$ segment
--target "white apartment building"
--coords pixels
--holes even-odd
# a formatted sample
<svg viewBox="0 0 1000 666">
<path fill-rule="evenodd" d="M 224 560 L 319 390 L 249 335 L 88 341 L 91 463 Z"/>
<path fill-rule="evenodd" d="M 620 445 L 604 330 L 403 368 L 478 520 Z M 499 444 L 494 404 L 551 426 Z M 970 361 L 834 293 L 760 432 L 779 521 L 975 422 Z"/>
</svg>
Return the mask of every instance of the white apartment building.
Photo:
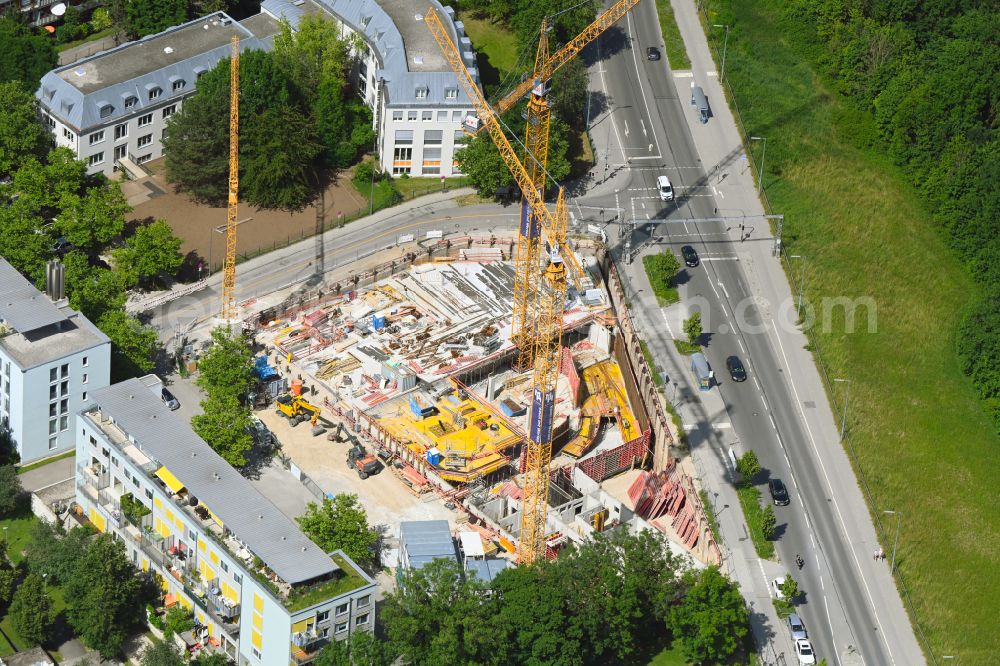
<svg viewBox="0 0 1000 666">
<path fill-rule="evenodd" d="M 122 166 L 139 165 L 163 155 L 162 145 L 167 119 L 181 108 L 185 99 L 194 93 L 197 79 L 221 60 L 230 57 L 230 39 L 239 35 L 241 51 L 271 48 L 271 41 L 278 30 L 278 22 L 264 13 L 238 23 L 221 11 L 58 68 L 45 74 L 36 93 L 44 121 L 54 135 L 56 144 L 72 149 L 80 160 L 85 161 L 91 174 L 100 172 L 110 176 Z"/>
<path fill-rule="evenodd" d="M 56 21 L 60 18 L 51 12 L 52 7 L 60 3 L 60 0 L 0 0 L 0 14 L 18 9 L 25 15 L 27 22 L 34 26 L 46 25 Z M 62 4 L 68 4 L 63 0 L 62 0 Z"/>
<path fill-rule="evenodd" d="M 195 434 L 188 424 L 161 401 L 161 380 L 151 374 L 94 391 L 88 404 L 79 410 L 73 428 L 76 434 L 76 500 L 82 514 L 100 531 L 109 532 L 121 540 L 136 567 L 155 576 L 162 592 L 161 606 L 184 608 L 196 622 L 191 641 L 224 655 L 240 666 L 304 665 L 313 661 L 326 643 L 347 638 L 354 632 L 374 630 L 376 584 L 342 550 L 326 553 L 305 536 L 293 522 Z"/>
<path fill-rule="evenodd" d="M 110 340 L 83 315 L 71 309 L 61 297 L 61 287 L 51 287 L 49 294 L 41 293 L 4 259 L 0 257 L 0 424 L 8 429 L 23 464 L 71 450 L 75 444 L 73 433 L 74 414 L 89 401 L 91 392 L 108 386 L 110 379 Z M 50 266 L 50 276 L 61 284 L 61 274 L 53 274 L 54 267 Z M 57 296 L 55 303 L 49 295 Z"/>
</svg>

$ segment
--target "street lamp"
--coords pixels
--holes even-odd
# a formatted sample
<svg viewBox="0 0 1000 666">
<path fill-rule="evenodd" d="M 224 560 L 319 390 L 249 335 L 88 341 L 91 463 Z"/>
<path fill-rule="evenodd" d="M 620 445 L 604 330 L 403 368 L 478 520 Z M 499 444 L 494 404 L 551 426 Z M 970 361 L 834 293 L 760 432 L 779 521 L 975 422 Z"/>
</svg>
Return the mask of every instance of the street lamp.
<svg viewBox="0 0 1000 666">
<path fill-rule="evenodd" d="M 798 294 L 797 305 L 797 314 L 800 318 L 801 316 L 802 298 L 803 294 L 804 282 L 805 260 L 804 256 L 800 255 L 790 255 L 789 259 L 798 259 L 802 260 L 802 263 L 800 271 L 800 277 Z"/>
<path fill-rule="evenodd" d="M 725 67 L 727 51 L 728 41 L 728 37 L 730 29 L 730 25 L 714 24 L 713 25 L 714 28 L 724 28 L 725 30 L 724 48 L 722 58 L 720 77 L 720 81 L 724 79 Z"/>
<path fill-rule="evenodd" d="M 849 388 L 851 380 L 839 378 L 834 378 L 833 381 L 839 383 L 846 383 L 847 387 L 845 389 L 845 403 L 842 416 L 840 431 L 841 440 L 845 439 L 846 431 L 846 420 L 849 402 Z"/>
<path fill-rule="evenodd" d="M 894 510 L 883 510 L 882 514 L 890 514 L 896 516 L 896 525 L 891 564 L 891 573 L 894 573 L 895 567 L 898 542 L 901 518 L 901 512 Z"/>
<path fill-rule="evenodd" d="M 758 194 L 762 193 L 765 160 L 766 156 L 766 137 L 751 136 L 750 141 L 762 141 L 763 143 L 761 165 L 758 175 Z"/>
</svg>

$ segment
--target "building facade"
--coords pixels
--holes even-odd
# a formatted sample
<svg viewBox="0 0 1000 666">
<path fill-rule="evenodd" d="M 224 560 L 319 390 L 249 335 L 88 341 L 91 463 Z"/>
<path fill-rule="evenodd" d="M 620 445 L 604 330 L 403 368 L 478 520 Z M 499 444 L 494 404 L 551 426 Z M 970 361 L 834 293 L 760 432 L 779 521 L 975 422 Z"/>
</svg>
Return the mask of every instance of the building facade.
<svg viewBox="0 0 1000 666">
<path fill-rule="evenodd" d="M 134 565 L 154 574 L 163 591 L 164 606 L 178 605 L 190 611 L 196 622 L 195 639 L 225 654 L 239 665 L 309 664 L 326 642 L 345 639 L 355 631 L 373 631 L 375 586 L 371 578 L 342 552 L 324 553 L 298 530 L 297 526 L 199 438 L 160 398 L 161 382 L 155 375 L 123 382 L 92 393 L 91 402 L 79 412 L 77 423 L 77 504 L 98 530 L 112 533 L 125 543 Z"/>
<path fill-rule="evenodd" d="M 25 20 L 30 24 L 34 26 L 46 25 L 57 21 L 59 17 L 51 12 L 52 7 L 58 4 L 68 4 L 64 1 L 60 3 L 60 0 L 0 0 L 0 13 L 4 13 L 18 9 L 25 15 Z"/>
<path fill-rule="evenodd" d="M 72 424 L 76 412 L 90 400 L 90 392 L 108 386 L 110 379 L 110 340 L 84 316 L 68 307 L 61 294 L 41 293 L 4 259 L 0 258 L 0 426 L 8 430 L 22 463 L 28 463 L 70 450 L 75 446 Z"/>
<path fill-rule="evenodd" d="M 168 117 L 182 108 L 184 99 L 194 93 L 196 79 L 230 54 L 230 37 L 240 36 L 242 50 L 271 49 L 282 18 L 295 29 L 303 15 L 319 13 L 333 20 L 352 47 L 351 86 L 372 110 L 376 139 L 374 147 L 384 171 L 397 175 L 440 177 L 459 174 L 455 151 L 464 136 L 463 120 L 475 111 L 422 20 L 429 0 L 263 0 L 260 14 L 238 23 L 223 13 L 210 15 L 47 72 L 36 94 L 45 121 L 58 145 L 68 147 L 88 165 L 88 172 L 110 175 L 123 166 L 127 168 L 160 157 Z M 454 10 L 433 0 L 429 3 L 441 12 L 471 74 L 478 81 L 474 53 L 461 21 L 454 21 Z"/>
</svg>

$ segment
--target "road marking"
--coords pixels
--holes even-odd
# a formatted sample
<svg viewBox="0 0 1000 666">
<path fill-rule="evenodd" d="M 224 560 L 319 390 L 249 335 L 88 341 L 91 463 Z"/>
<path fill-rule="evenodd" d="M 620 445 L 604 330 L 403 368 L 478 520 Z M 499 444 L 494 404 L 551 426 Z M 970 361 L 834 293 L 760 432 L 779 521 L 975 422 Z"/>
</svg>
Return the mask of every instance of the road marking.
<svg viewBox="0 0 1000 666">
<path fill-rule="evenodd" d="M 773 416 L 773 414 L 769 414 L 769 418 L 773 427 L 776 432 L 777 428 L 775 420 Z"/>
<path fill-rule="evenodd" d="M 660 308 L 660 312 L 663 319 L 668 332 L 672 338 L 676 337 L 673 332 L 669 324 L 669 322 L 666 316 L 664 308 Z"/>
<path fill-rule="evenodd" d="M 610 118 L 619 146 L 619 151 L 622 157 L 625 158 L 625 153 L 623 143 L 612 111 L 609 110 L 608 115 Z M 600 75 L 603 91 L 607 95 L 608 91 L 603 68 L 601 69 Z M 600 40 L 597 40 L 598 56 L 599 60 L 603 60 L 601 53 Z"/>
<path fill-rule="evenodd" d="M 874 601 L 866 579 L 864 575 L 855 551 L 850 545 L 850 534 L 837 502 L 831 502 L 835 510 L 842 529 L 843 543 L 848 544 L 848 550 L 855 562 L 860 579 L 868 597 L 872 614 L 878 626 L 880 636 L 887 649 L 891 662 L 895 664 L 894 658 L 891 647 L 888 643 L 879 615 L 876 611 Z M 822 471 L 828 487 L 832 490 L 832 484 L 828 473 L 822 459 L 819 454 L 816 442 L 801 405 L 802 403 L 793 380 L 790 375 L 788 382 L 795 396 L 796 404 L 817 460 Z M 785 363 L 785 367 L 791 367 L 789 363 L 774 320 L 772 320 L 772 325 L 778 345 Z"/>
<path fill-rule="evenodd" d="M 825 587 L 824 580 L 823 576 L 819 576 L 819 580 L 821 585 L 821 589 L 825 591 Z"/>
<path fill-rule="evenodd" d="M 693 78 L 693 71 L 678 71 L 674 73 L 674 78 Z"/>
<path fill-rule="evenodd" d="M 810 540 L 812 544 L 813 549 L 817 549 L 817 545 L 814 534 L 811 531 L 809 535 L 810 536 Z"/>
<path fill-rule="evenodd" d="M 703 256 L 700 258 L 704 261 L 739 261 L 739 257 L 721 257 Z"/>
<path fill-rule="evenodd" d="M 719 423 L 712 424 L 712 427 L 716 429 L 728 429 L 732 428 L 732 424 L 729 422 L 723 422 Z"/>
<path fill-rule="evenodd" d="M 630 134 L 627 119 L 623 119 L 624 129 L 624 133 L 627 138 Z"/>
<path fill-rule="evenodd" d="M 720 279 L 718 282 L 719 287 L 720 287 L 728 300 L 729 296 L 724 284 Z M 724 258 L 712 258 L 713 260 L 718 259 L 726 259 Z"/>
<path fill-rule="evenodd" d="M 642 119 L 640 117 L 640 122 L 643 135 L 647 137 L 647 131 L 644 123 Z"/>
<path fill-rule="evenodd" d="M 715 71 L 707 71 L 706 74 L 707 77 L 717 77 L 718 73 Z"/>
<path fill-rule="evenodd" d="M 636 81 L 640 84 L 639 86 L 646 112 L 646 117 L 652 119 L 652 115 L 645 92 L 646 85 L 642 85 L 642 78 L 638 64 L 638 61 L 635 49 L 632 49 L 632 53 L 636 76 Z M 627 16 L 628 22 L 630 39 L 634 40 L 632 22 L 632 14 L 630 11 Z M 652 139 L 657 148 L 657 154 L 653 157 L 658 159 L 662 156 L 659 153 L 659 146 L 654 133 Z"/>
</svg>

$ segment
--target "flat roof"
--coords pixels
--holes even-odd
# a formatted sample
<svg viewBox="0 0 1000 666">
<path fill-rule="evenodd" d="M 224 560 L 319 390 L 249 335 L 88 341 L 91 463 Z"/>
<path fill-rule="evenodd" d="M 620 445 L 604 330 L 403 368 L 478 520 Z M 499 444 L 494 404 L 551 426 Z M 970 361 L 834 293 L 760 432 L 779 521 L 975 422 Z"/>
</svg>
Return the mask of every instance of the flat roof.
<svg viewBox="0 0 1000 666">
<path fill-rule="evenodd" d="M 400 524 L 400 544 L 407 556 L 409 566 L 415 570 L 436 559 L 442 558 L 456 560 L 455 544 L 452 538 L 448 522 L 444 520 L 429 520 L 427 521 L 405 521 Z"/>
<path fill-rule="evenodd" d="M 224 14 L 213 14 L 143 39 L 97 55 L 56 70 L 56 75 L 85 94 L 93 92 L 138 78 L 152 71 L 163 69 L 228 44 L 233 36 L 247 37 L 247 29 Z"/>
<path fill-rule="evenodd" d="M 6 260 L 0 257 L 0 320 L 18 332 L 24 333 L 62 321 L 67 318 L 51 300 L 37 289 Z"/>
<path fill-rule="evenodd" d="M 340 569 L 328 554 L 317 546 L 291 521 L 193 431 L 186 421 L 167 408 L 160 398 L 154 377 L 131 379 L 94 392 L 90 395 L 96 405 L 84 412 L 97 427 L 102 429 L 108 416 L 129 436 L 144 454 L 169 470 L 186 487 L 190 494 L 205 504 L 227 528 L 284 581 L 291 585 L 324 576 Z"/>
<path fill-rule="evenodd" d="M 432 34 L 423 21 L 423 16 L 431 5 L 430 0 L 375 0 L 392 20 L 401 35 L 406 56 L 406 67 L 409 72 L 452 72 Z M 449 22 L 446 16 L 445 23 Z"/>
</svg>

